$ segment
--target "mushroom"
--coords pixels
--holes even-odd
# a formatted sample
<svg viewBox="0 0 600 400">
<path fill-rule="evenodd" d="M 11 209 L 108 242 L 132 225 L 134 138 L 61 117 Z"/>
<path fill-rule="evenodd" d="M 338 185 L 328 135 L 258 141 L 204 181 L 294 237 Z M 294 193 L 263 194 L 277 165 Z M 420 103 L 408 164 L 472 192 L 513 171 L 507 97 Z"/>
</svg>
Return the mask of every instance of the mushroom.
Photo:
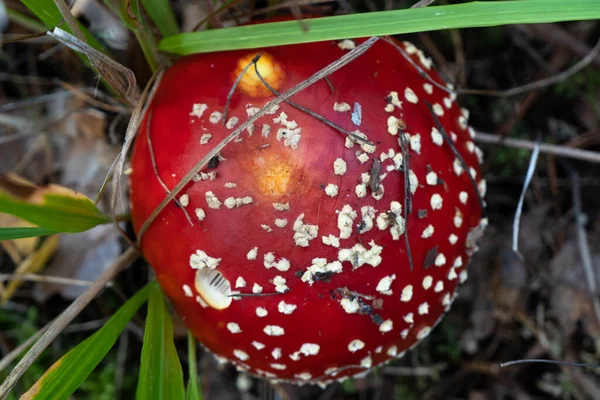
<svg viewBox="0 0 600 400">
<path fill-rule="evenodd" d="M 444 83 L 423 53 L 411 44 L 380 40 L 362 56 L 293 97 L 293 101 L 333 123 L 333 127 L 288 102 L 272 108 L 222 150 L 155 219 L 141 240 L 141 249 L 155 271 L 158 282 L 197 339 L 216 355 L 257 376 L 275 380 L 324 384 L 360 374 L 396 358 L 428 336 L 456 297 L 457 285 L 467 277 L 466 265 L 486 224 L 482 209 L 485 186 L 479 167 L 481 152 L 474 144 L 467 111 L 459 107 L 451 86 Z M 165 74 L 140 129 L 132 157 L 131 198 L 133 225 L 137 232 L 155 208 L 197 162 L 248 117 L 254 115 L 279 92 L 286 91 L 364 40 L 313 43 L 189 56 L 178 60 Z M 239 83 L 228 101 L 228 93 L 238 77 Z M 243 70 L 260 53 L 256 66 Z"/>
</svg>

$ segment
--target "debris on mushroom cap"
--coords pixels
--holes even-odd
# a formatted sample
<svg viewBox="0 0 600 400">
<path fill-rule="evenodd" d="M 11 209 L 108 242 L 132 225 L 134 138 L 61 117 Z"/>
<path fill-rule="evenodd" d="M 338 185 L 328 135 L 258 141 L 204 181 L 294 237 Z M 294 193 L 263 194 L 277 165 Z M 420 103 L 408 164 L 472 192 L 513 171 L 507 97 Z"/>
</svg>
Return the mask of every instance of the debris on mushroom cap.
<svg viewBox="0 0 600 400">
<path fill-rule="evenodd" d="M 343 133 L 285 102 L 264 112 L 260 109 L 275 97 L 261 82 L 261 76 L 282 93 L 345 54 L 349 43 L 325 42 L 184 57 L 167 70 L 150 108 L 152 117 L 143 121 L 133 153 L 131 183 L 132 216 L 136 232 L 165 196 L 161 180 L 172 190 L 201 158 L 249 117 L 262 113 L 249 130 L 243 130 L 177 196 L 154 221 L 141 240 L 142 249 L 164 291 L 199 341 L 216 355 L 257 376 L 277 380 L 322 384 L 364 373 L 403 354 L 428 335 L 455 298 L 458 283 L 467 278 L 466 266 L 488 221 L 482 218 L 480 195 L 486 190 L 479 167 L 481 156 L 472 143 L 467 117 L 423 53 L 408 42 L 393 44 L 380 39 L 367 53 L 327 77 L 294 96 L 293 100 L 347 130 Z M 251 65 L 224 110 L 230 88 L 243 70 L 259 52 L 262 56 L 258 64 L 259 77 Z M 191 226 L 182 205 L 197 214 Z M 154 145 L 156 174 L 149 152 L 148 140 Z"/>
</svg>

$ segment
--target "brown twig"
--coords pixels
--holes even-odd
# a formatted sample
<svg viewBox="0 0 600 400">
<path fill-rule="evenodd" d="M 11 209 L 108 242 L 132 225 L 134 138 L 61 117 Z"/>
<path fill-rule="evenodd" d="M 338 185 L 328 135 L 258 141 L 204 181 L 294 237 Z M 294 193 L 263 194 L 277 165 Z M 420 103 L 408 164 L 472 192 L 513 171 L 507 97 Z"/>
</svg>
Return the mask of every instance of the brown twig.
<svg viewBox="0 0 600 400">
<path fill-rule="evenodd" d="M 0 398 L 5 398 L 18 380 L 60 333 L 95 297 L 106 285 L 110 281 L 123 269 L 130 264 L 139 256 L 135 249 L 130 247 L 105 270 L 96 281 L 54 320 L 47 329 L 19 362 L 0 386 Z"/>
</svg>

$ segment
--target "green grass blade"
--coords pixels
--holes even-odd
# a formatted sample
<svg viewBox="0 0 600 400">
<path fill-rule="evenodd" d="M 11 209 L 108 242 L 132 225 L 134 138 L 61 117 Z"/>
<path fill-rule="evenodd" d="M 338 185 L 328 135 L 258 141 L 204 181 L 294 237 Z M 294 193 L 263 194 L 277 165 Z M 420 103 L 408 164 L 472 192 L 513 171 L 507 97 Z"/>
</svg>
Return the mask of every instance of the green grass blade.
<svg viewBox="0 0 600 400">
<path fill-rule="evenodd" d="M 72 33 L 68 25 L 64 22 L 59 10 L 53 0 L 21 0 L 23 4 L 39 18 L 49 30 L 58 27 L 71 34 Z M 86 27 L 79 23 L 79 26 L 88 44 L 98 50 L 107 55 L 107 50 L 92 34 Z"/>
<path fill-rule="evenodd" d="M 172 319 L 167 310 L 162 293 L 156 285 L 150 295 L 142 352 L 139 378 L 136 396 L 137 400 L 160 400 L 164 399 L 179 400 L 184 400 L 185 394 L 182 369 L 174 344 Z"/>
<path fill-rule="evenodd" d="M 0 212 L 13 215 L 39 226 L 58 232 L 76 233 L 90 229 L 98 225 L 110 222 L 110 217 L 101 213 L 92 201 L 84 195 L 59 186 L 50 186 L 45 189 L 39 189 L 34 200 L 28 202 L 11 196 L 5 193 L 0 192 Z"/>
<path fill-rule="evenodd" d="M 43 236 L 51 235 L 57 232 L 50 229 L 37 227 L 16 227 L 14 228 L 0 228 L 0 241 L 27 238 Z"/>
<path fill-rule="evenodd" d="M 65 399 L 69 398 L 107 354 L 137 311 L 147 300 L 152 289 L 157 285 L 149 283 L 131 298 L 94 334 L 71 350 L 53 365 L 22 398 L 34 400 L 49 399 Z"/>
<path fill-rule="evenodd" d="M 160 32 L 163 37 L 175 35 L 179 33 L 179 29 L 170 3 L 168 0 L 142 0 L 142 3 L 148 14 Z"/>
<path fill-rule="evenodd" d="M 380 12 L 347 15 L 307 20 L 309 30 L 305 33 L 297 21 L 293 21 L 254 25 L 181 34 L 163 39 L 159 45 L 160 50 L 183 55 L 187 54 L 227 50 L 256 48 L 297 43 L 419 32 L 454 28 L 483 27 L 510 24 L 556 22 L 563 21 L 600 19 L 600 0 L 515 0 L 513 1 L 489 1 Z"/>
<path fill-rule="evenodd" d="M 200 390 L 198 381 L 197 364 L 196 349 L 197 345 L 196 340 L 188 330 L 188 366 L 189 378 L 187 387 L 185 400 L 203 400 L 202 392 Z"/>
</svg>

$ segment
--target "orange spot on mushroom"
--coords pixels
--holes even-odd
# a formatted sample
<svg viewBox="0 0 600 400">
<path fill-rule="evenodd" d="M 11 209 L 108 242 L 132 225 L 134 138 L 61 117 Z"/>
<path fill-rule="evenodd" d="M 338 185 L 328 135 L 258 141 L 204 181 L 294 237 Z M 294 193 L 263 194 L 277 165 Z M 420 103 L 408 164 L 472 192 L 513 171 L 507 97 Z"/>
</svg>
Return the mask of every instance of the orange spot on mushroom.
<svg viewBox="0 0 600 400">
<path fill-rule="evenodd" d="M 254 176 L 257 187 L 262 194 L 269 198 L 278 198 L 290 192 L 292 181 L 292 176 L 296 168 L 283 151 L 283 153 L 273 151 L 269 152 L 262 152 L 258 155 L 252 157 L 248 166 L 247 170 L 251 171 Z"/>
<path fill-rule="evenodd" d="M 262 78 L 271 86 L 278 91 L 281 87 L 286 75 L 280 63 L 275 60 L 273 56 L 268 53 L 262 52 L 260 58 L 257 63 L 258 70 Z M 271 96 L 272 92 L 265 86 L 256 73 L 254 65 L 251 65 L 240 80 L 238 87 L 243 93 L 253 97 L 260 98 Z M 253 59 L 258 54 L 252 53 L 239 59 L 236 68 L 231 77 L 232 83 L 241 74 L 243 70 Z"/>
</svg>

